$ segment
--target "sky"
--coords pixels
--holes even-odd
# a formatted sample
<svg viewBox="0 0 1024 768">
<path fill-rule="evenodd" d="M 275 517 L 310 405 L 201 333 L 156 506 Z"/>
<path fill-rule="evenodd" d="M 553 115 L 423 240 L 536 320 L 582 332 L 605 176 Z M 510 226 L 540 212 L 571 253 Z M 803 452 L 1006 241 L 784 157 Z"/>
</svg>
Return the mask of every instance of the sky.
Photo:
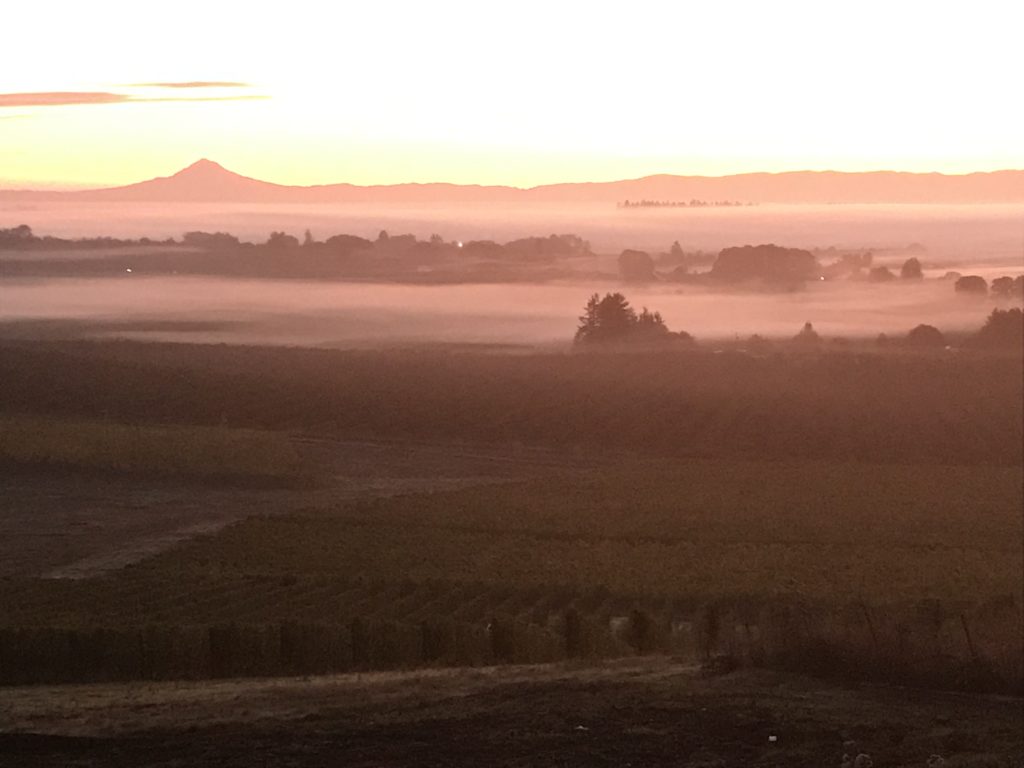
<svg viewBox="0 0 1024 768">
<path fill-rule="evenodd" d="M 848 3 L 720 0 L 608 3 L 589 0 L 501 3 L 447 0 L 428 2 L 244 2 L 180 0 L 172 4 L 92 0 L 37 0 L 4 7 L 5 40 L 0 49 L 0 187 L 109 186 L 170 174 L 204 156 L 248 176 L 286 184 L 446 182 L 531 186 L 548 183 L 632 178 L 657 173 L 720 175 L 756 171 L 887 169 L 955 173 L 1024 167 L 1024 105 L 1019 86 L 1024 3 L 995 0 L 964 2 L 894 0 Z"/>
</svg>

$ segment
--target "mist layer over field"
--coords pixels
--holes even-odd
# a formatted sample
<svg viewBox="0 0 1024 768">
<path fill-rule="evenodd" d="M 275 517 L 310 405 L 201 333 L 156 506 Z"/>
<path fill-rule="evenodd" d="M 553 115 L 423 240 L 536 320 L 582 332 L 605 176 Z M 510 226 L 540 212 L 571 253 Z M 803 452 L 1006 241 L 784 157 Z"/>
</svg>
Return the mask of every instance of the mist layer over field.
<svg viewBox="0 0 1024 768">
<path fill-rule="evenodd" d="M 122 278 L 84 279 L 7 280 L 0 284 L 0 321 L 44 321 L 87 321 L 93 334 L 155 339 L 337 346 L 431 342 L 531 344 L 567 344 L 573 336 L 578 315 L 591 292 L 622 289 L 615 284 L 477 285 L 426 286 L 180 277 L 143 277 L 126 275 Z M 880 333 L 903 334 L 919 323 L 929 323 L 946 332 L 978 329 L 994 305 L 993 301 L 956 296 L 949 281 L 931 280 L 913 284 L 815 283 L 802 292 L 785 294 L 717 293 L 694 287 L 625 288 L 633 304 L 660 310 L 671 329 L 688 331 L 699 339 L 746 337 L 752 335 L 791 337 L 808 320 L 825 336 L 862 337 Z"/>
<path fill-rule="evenodd" d="M 635 306 L 660 310 L 671 329 L 688 331 L 699 339 L 745 337 L 753 335 L 790 337 L 808 320 L 822 335 L 852 337 L 900 334 L 923 322 L 949 333 L 979 328 L 995 303 L 956 296 L 950 280 L 874 284 L 847 282 L 815 283 L 798 293 L 711 292 L 706 288 L 665 284 L 642 287 L 584 281 L 540 284 L 415 286 L 411 285 L 128 275 L 119 278 L 21 280 L 8 277 L 0 282 L 0 320 L 9 321 L 86 321 L 89 334 L 158 339 L 341 346 L 432 342 L 541 344 L 570 342 L 586 297 L 595 291 L 623 290 Z M 954 269 L 991 278 L 1024 273 L 1024 207 L 1017 205 L 770 205 L 714 208 L 618 208 L 613 204 L 540 206 L 452 205 L 389 206 L 347 205 L 298 206 L 41 203 L 0 206 L 0 225 L 29 224 L 38 233 L 72 238 L 92 236 L 178 238 L 188 230 L 228 231 L 244 239 L 262 243 L 273 229 L 301 235 L 308 227 L 318 239 L 342 232 L 375 238 L 380 229 L 427 238 L 434 232 L 449 240 L 492 239 L 503 242 L 517 237 L 573 232 L 589 240 L 597 257 L 592 268 L 609 275 L 617 273 L 616 256 L 624 248 L 644 248 L 657 255 L 677 239 L 685 249 L 713 252 L 729 246 L 772 242 L 790 247 L 874 250 L 874 262 L 898 270 L 912 243 L 929 279 Z M 82 249 L 66 252 L 26 251 L 15 258 L 92 259 L 112 254 L 110 249 Z"/>
</svg>

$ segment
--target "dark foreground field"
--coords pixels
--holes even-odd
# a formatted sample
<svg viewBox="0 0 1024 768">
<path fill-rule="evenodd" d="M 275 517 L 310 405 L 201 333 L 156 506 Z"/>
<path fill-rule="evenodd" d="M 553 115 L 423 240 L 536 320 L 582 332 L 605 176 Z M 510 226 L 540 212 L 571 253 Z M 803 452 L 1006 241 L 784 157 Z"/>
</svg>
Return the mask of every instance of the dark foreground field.
<svg viewBox="0 0 1024 768">
<path fill-rule="evenodd" d="M 950 766 L 1024 766 L 1022 608 L 1022 381 L 1020 356 L 969 352 L 743 351 L 580 355 L 393 350 L 372 352 L 71 342 L 0 343 L 0 766 L 668 765 L 711 766 L 841 766 L 844 749 L 871 753 L 875 766 L 924 766 L 936 754 Z"/>
<path fill-rule="evenodd" d="M 0 767 L 113 768 L 340 766 L 709 766 L 841 767 L 844 753 L 870 755 L 876 766 L 925 768 L 938 754 L 948 767 L 1015 768 L 1024 765 L 1021 700 L 943 694 L 888 687 L 841 687 L 765 672 L 743 672 L 721 677 L 704 677 L 693 667 L 659 657 L 591 667 L 540 666 L 188 684 L 148 684 L 8 689 L 0 692 Z"/>
</svg>

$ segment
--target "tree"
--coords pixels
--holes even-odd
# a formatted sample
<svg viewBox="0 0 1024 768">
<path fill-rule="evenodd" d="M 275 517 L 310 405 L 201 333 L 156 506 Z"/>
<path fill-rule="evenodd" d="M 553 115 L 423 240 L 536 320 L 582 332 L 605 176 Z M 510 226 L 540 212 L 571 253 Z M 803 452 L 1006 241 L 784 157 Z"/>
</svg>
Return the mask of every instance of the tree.
<svg viewBox="0 0 1024 768">
<path fill-rule="evenodd" d="M 685 262 L 685 254 L 678 240 L 673 242 L 670 248 L 670 255 L 673 263 L 677 265 L 683 265 Z"/>
<path fill-rule="evenodd" d="M 284 232 L 272 232 L 269 237 L 267 243 L 267 248 L 283 250 L 299 247 L 299 242 L 297 238 Z"/>
<path fill-rule="evenodd" d="M 627 249 L 620 254 L 618 261 L 620 275 L 623 280 L 629 282 L 650 282 L 656 279 L 653 259 L 647 252 Z"/>
<path fill-rule="evenodd" d="M 878 266 L 870 269 L 868 276 L 868 280 L 872 282 L 888 282 L 896 279 L 894 274 L 887 266 Z"/>
<path fill-rule="evenodd" d="M 636 324 L 635 331 L 638 335 L 652 340 L 665 337 L 670 333 L 660 313 L 656 311 L 651 313 L 645 306 L 636 318 Z"/>
<path fill-rule="evenodd" d="M 901 279 L 907 279 L 916 280 L 923 279 L 923 273 L 920 261 L 915 257 L 911 257 L 904 262 L 901 268 L 900 275 Z"/>
<path fill-rule="evenodd" d="M 344 234 L 340 234 L 329 237 L 325 242 L 325 244 L 329 250 L 341 252 L 348 252 L 370 248 L 372 246 L 372 242 L 366 239 L 352 235 Z"/>
<path fill-rule="evenodd" d="M 623 294 L 617 292 L 608 294 L 597 303 L 596 324 L 598 336 L 610 339 L 623 338 L 628 335 L 636 322 L 636 314 Z"/>
<path fill-rule="evenodd" d="M 210 233 L 199 231 L 191 231 L 184 234 L 182 240 L 184 244 L 213 250 L 231 248 L 237 248 L 240 244 L 238 238 L 228 233 L 218 232 L 214 233 Z"/>
<path fill-rule="evenodd" d="M 34 236 L 31 228 L 27 225 L 22 224 L 12 228 L 4 229 L 0 229 L 0 247 L 12 246 L 17 247 L 33 240 Z"/>
<path fill-rule="evenodd" d="M 820 270 L 818 262 L 812 253 L 804 249 L 786 248 L 771 244 L 726 248 L 720 252 L 713 265 L 709 274 L 711 278 L 724 282 L 735 283 L 758 280 L 772 284 L 781 284 L 787 286 L 798 285 L 808 280 L 816 278 Z"/>
<path fill-rule="evenodd" d="M 915 347 L 930 348 L 946 347 L 946 340 L 943 334 L 938 329 L 933 326 L 925 324 L 919 324 L 908 333 L 906 340 L 908 344 Z"/>
<path fill-rule="evenodd" d="M 976 275 L 968 275 L 958 278 L 954 285 L 955 292 L 963 294 L 985 296 L 988 292 L 988 285 L 985 279 Z"/>
<path fill-rule="evenodd" d="M 580 322 L 575 335 L 575 343 L 583 342 L 595 340 L 598 334 L 598 308 L 600 304 L 600 299 L 599 294 L 595 293 L 588 299 L 584 309 L 584 314 L 579 317 Z"/>
<path fill-rule="evenodd" d="M 602 299 L 598 294 L 593 294 L 588 300 L 575 335 L 575 343 L 638 342 L 667 340 L 678 335 L 670 333 L 659 312 L 652 312 L 645 307 L 638 315 L 626 299 L 620 292 L 606 294 Z M 688 339 L 689 335 L 681 334 L 677 338 Z"/>
<path fill-rule="evenodd" d="M 306 229 L 304 234 L 303 245 L 304 247 L 308 247 L 314 245 L 315 241 L 310 230 Z"/>
<path fill-rule="evenodd" d="M 800 332 L 794 337 L 794 341 L 803 344 L 816 344 L 820 341 L 820 337 L 813 327 L 812 323 L 806 322 Z"/>
<path fill-rule="evenodd" d="M 1006 310 L 994 309 L 979 332 L 972 337 L 971 344 L 975 346 L 990 348 L 996 348 L 1000 347 L 1014 349 L 1020 352 L 1024 346 L 1024 313 L 1019 307 Z"/>
<path fill-rule="evenodd" d="M 1017 280 L 1008 276 L 1003 276 L 993 280 L 990 287 L 992 295 L 999 298 L 1008 298 L 1012 297 L 1021 283 L 1019 277 Z"/>
</svg>

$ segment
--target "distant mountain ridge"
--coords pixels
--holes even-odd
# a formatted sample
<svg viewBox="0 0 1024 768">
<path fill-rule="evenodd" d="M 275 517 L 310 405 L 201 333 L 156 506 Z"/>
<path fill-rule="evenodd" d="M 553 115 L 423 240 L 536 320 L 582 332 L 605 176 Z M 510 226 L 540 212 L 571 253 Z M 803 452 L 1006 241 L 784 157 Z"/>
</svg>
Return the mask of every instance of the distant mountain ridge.
<svg viewBox="0 0 1024 768">
<path fill-rule="evenodd" d="M 307 186 L 280 185 L 237 174 L 210 160 L 203 159 L 174 174 L 119 187 L 68 191 L 0 190 L 0 199 L 30 198 L 37 200 L 148 202 L 325 203 L 369 202 L 376 203 L 545 203 L 602 202 L 610 204 L 627 200 L 687 201 L 693 199 L 713 201 L 724 200 L 759 203 L 991 203 L 1024 202 L 1024 170 L 1009 170 L 955 175 L 885 171 L 864 172 L 804 171 L 777 173 L 751 173 L 717 177 L 661 174 L 623 181 L 550 184 L 529 188 L 438 183 L 362 186 L 345 183 Z"/>
</svg>

